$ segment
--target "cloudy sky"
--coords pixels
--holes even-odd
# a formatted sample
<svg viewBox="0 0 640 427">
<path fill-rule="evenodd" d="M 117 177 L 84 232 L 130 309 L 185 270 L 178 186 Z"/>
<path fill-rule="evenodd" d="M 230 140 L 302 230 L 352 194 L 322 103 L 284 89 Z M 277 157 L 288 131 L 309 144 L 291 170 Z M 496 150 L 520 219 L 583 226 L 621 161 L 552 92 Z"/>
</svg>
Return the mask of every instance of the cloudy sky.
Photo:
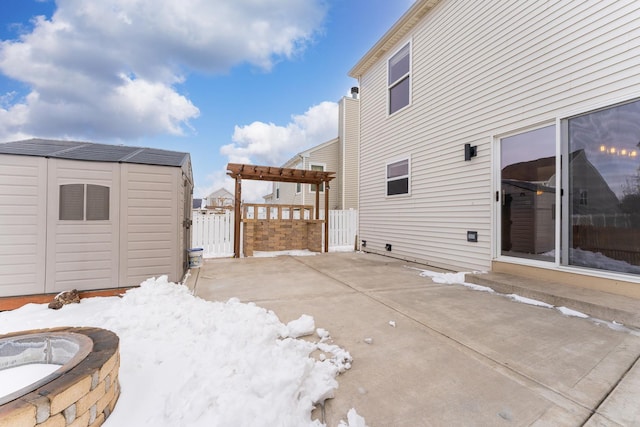
<svg viewBox="0 0 640 427">
<path fill-rule="evenodd" d="M 191 152 L 197 196 L 203 196 L 229 182 L 225 180 L 225 166 L 229 161 L 279 165 L 298 152 L 337 136 L 337 101 L 358 83 L 347 76 L 347 72 L 414 2 L 410 0 L 83 0 L 3 0 L 0 21 L 0 143 L 34 137 L 89 141 L 151 147 Z M 266 186 L 242 189 L 247 200 L 266 194 Z"/>
</svg>

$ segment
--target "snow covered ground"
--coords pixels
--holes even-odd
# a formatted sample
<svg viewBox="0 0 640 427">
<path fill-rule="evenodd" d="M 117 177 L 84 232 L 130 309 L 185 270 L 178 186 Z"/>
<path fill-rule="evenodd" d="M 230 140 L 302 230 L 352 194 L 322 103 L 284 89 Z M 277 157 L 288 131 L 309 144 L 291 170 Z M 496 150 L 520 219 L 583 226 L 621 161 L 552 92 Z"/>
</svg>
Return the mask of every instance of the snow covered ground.
<svg viewBox="0 0 640 427">
<path fill-rule="evenodd" d="M 46 304 L 29 304 L 19 309 L 0 313 L 0 334 L 23 330 L 67 326 L 93 326 L 113 330 L 120 338 L 121 365 L 120 370 L 121 395 L 115 410 L 104 425 L 108 427 L 241 426 L 323 426 L 321 422 L 310 417 L 313 408 L 332 396 L 338 385 L 336 377 L 350 367 L 351 357 L 347 351 L 331 343 L 329 332 L 315 326 L 313 318 L 305 315 L 286 325 L 280 322 L 275 314 L 251 303 L 246 304 L 234 299 L 224 302 L 209 302 L 193 296 L 185 286 L 168 283 L 165 277 L 147 280 L 138 288 L 130 290 L 122 297 L 100 297 L 83 299 L 80 304 L 70 304 L 57 311 L 48 309 Z M 364 419 L 353 410 L 343 416 L 348 420 L 340 426 L 365 427 Z M 312 334 L 307 340 L 297 338 Z"/>
</svg>

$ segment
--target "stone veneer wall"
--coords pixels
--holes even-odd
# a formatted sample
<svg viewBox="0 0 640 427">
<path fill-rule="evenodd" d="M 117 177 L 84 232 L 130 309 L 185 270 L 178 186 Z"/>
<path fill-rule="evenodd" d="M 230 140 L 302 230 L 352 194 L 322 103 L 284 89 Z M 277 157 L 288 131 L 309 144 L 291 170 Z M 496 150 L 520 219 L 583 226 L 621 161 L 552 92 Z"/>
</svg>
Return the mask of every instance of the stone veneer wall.
<svg viewBox="0 0 640 427">
<path fill-rule="evenodd" d="M 322 233 L 324 221 L 312 219 L 314 210 L 313 206 L 307 205 L 252 204 L 244 204 L 242 210 L 243 240 L 244 256 L 253 256 L 254 251 L 277 251 L 306 249 L 316 252 L 322 252 Z"/>
<path fill-rule="evenodd" d="M 112 412 L 118 399 L 120 392 L 118 377 L 120 361 L 119 354 L 119 337 L 111 331 L 97 328 L 56 328 L 47 330 L 26 331 L 5 335 L 3 337 L 23 335 L 32 332 L 72 332 L 87 335 L 94 343 L 92 352 L 80 363 L 61 376 L 33 391 L 15 400 L 0 406 L 0 427 L 97 427 L 102 425 Z"/>
<path fill-rule="evenodd" d="M 254 251 L 273 251 L 296 250 L 306 249 L 317 252 L 322 252 L 322 232 L 323 220 L 288 220 L 277 219 L 275 220 L 243 220 L 243 234 L 244 256 L 253 256 Z"/>
</svg>

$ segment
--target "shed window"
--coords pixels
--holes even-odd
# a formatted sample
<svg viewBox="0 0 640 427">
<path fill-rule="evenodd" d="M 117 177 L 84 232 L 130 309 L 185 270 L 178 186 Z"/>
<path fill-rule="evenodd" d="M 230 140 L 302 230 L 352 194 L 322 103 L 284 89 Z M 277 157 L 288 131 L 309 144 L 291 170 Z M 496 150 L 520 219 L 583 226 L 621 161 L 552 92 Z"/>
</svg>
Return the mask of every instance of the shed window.
<svg viewBox="0 0 640 427">
<path fill-rule="evenodd" d="M 86 184 L 66 184 L 60 186 L 59 220 L 85 220 L 89 221 L 98 220 L 109 220 L 109 202 L 110 188 L 105 186 Z"/>
<path fill-rule="evenodd" d="M 409 165 L 409 159 L 404 159 L 396 162 L 387 164 L 386 178 L 387 184 L 387 196 L 409 194 L 409 180 L 410 176 Z"/>
<path fill-rule="evenodd" d="M 60 197 L 59 216 L 60 220 L 84 220 L 84 184 L 68 184 L 60 186 Z"/>
<path fill-rule="evenodd" d="M 388 80 L 389 114 L 392 114 L 410 104 L 410 91 L 411 87 L 410 83 L 411 67 L 411 45 L 408 43 L 389 59 L 388 64 Z"/>
<path fill-rule="evenodd" d="M 87 194 L 86 213 L 86 219 L 90 221 L 93 220 L 109 220 L 109 187 L 96 185 L 88 184 L 86 190 Z"/>
</svg>

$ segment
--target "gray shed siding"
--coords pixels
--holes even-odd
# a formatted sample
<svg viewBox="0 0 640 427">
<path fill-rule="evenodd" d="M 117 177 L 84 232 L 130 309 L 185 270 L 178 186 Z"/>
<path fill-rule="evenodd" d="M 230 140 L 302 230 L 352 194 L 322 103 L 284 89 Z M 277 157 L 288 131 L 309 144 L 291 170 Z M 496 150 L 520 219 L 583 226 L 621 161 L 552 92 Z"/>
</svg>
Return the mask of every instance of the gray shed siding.
<svg viewBox="0 0 640 427">
<path fill-rule="evenodd" d="M 391 255 L 458 270 L 489 269 L 492 256 L 492 153 L 494 137 L 539 124 L 552 123 L 563 117 L 640 96 L 638 73 L 640 65 L 640 3 L 632 0 L 589 2 L 564 0 L 559 2 L 515 1 L 458 2 L 442 1 L 361 76 L 361 141 L 360 236 L 371 250 L 384 252 L 385 242 L 393 245 Z M 412 44 L 411 105 L 393 115 L 387 115 L 387 59 L 409 40 Z M 385 163 L 401 157 L 411 157 L 410 196 L 385 197 Z M 469 162 L 464 162 L 463 147 L 466 142 L 478 146 L 478 156 Z M 478 230 L 479 241 L 473 244 L 466 241 L 466 230 Z"/>
<path fill-rule="evenodd" d="M 45 285 L 45 275 L 44 266 L 45 256 L 46 226 L 47 201 L 46 192 L 47 183 L 46 166 L 46 159 L 42 158 L 11 155 L 0 155 L 0 296 L 42 292 Z"/>
<path fill-rule="evenodd" d="M 128 163 L 72 160 L 65 158 L 47 158 L 34 155 L 15 155 L 0 152 L 0 296 L 54 293 L 69 289 L 87 290 L 133 286 L 152 276 L 168 275 L 170 281 L 180 281 L 185 271 L 186 250 L 190 240 L 189 232 L 182 222 L 189 217 L 193 183 L 188 158 L 182 167 Z M 109 188 L 109 217 L 105 220 L 60 220 L 60 186 L 66 184 L 93 184 Z"/>
</svg>

